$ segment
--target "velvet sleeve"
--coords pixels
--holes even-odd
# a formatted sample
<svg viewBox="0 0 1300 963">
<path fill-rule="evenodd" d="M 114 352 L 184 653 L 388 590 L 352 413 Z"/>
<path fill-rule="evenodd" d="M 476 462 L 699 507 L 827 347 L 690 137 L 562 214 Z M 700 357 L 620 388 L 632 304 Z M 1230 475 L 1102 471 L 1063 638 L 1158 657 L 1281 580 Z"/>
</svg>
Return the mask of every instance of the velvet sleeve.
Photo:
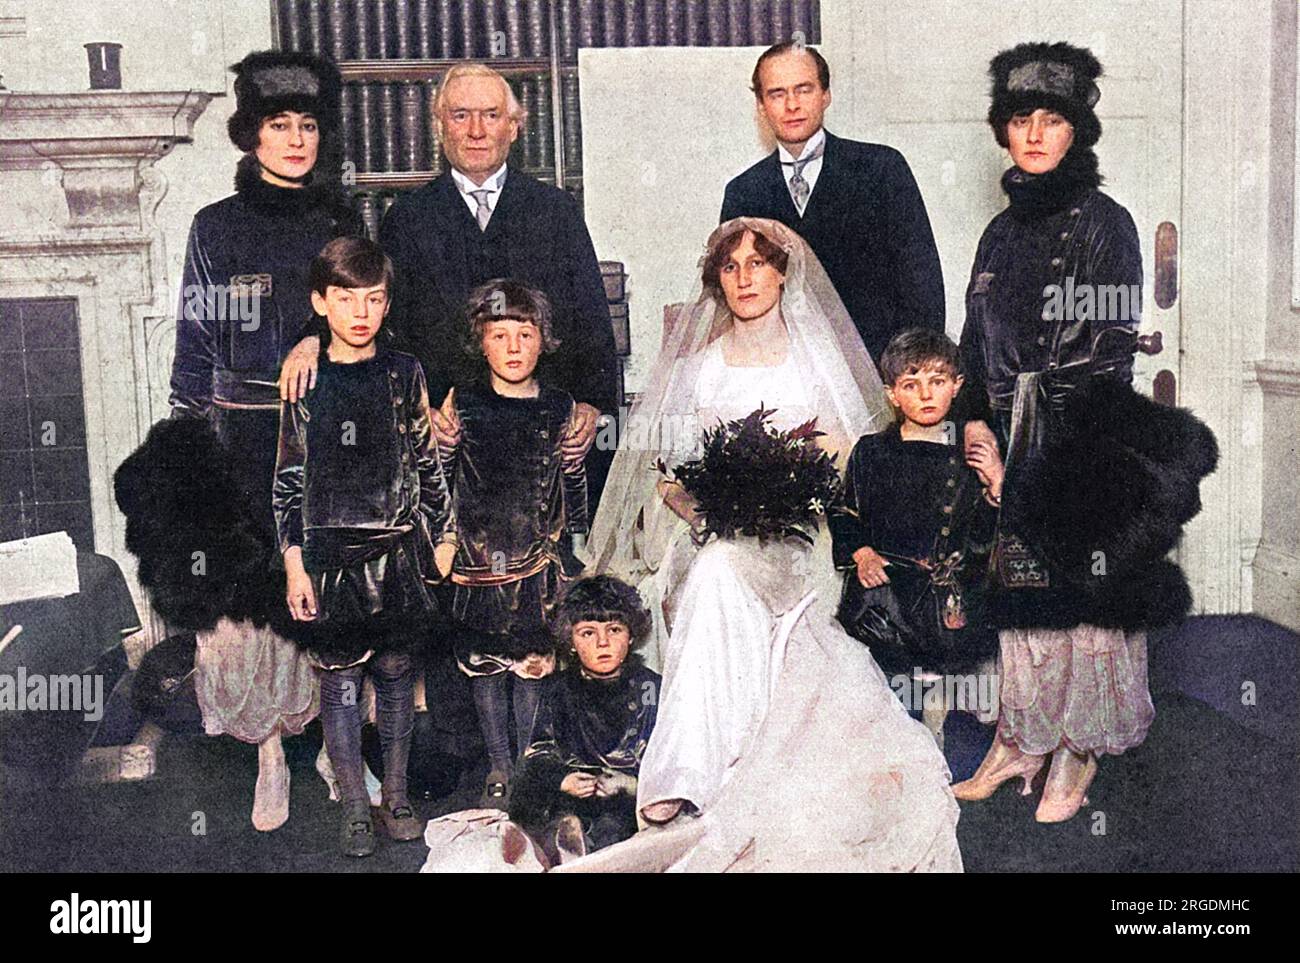
<svg viewBox="0 0 1300 963">
<path fill-rule="evenodd" d="M 218 315 L 213 300 L 216 289 L 212 284 L 210 259 L 203 243 L 199 220 L 192 223 L 188 237 L 180 297 L 176 317 L 176 341 L 172 368 L 170 401 L 173 417 L 207 417 L 211 408 L 216 346 L 215 324 Z"/>
<path fill-rule="evenodd" d="M 303 546 L 302 504 L 305 474 L 306 448 L 306 427 L 307 419 L 305 402 L 301 400 L 296 403 L 282 402 L 276 465 L 272 494 L 272 505 L 280 551 L 284 554 L 290 547 Z"/>
<path fill-rule="evenodd" d="M 448 481 L 445 475 L 438 445 L 433 437 L 428 394 L 422 369 L 417 360 L 411 381 L 408 405 L 411 421 L 409 432 L 415 455 L 420 482 L 419 507 L 426 519 L 429 533 L 435 544 L 447 541 L 456 541 L 456 529 L 455 516 Z"/>
<path fill-rule="evenodd" d="M 850 569 L 857 566 L 852 555 L 864 546 L 869 545 L 867 530 L 862 514 L 861 497 L 869 466 L 863 438 L 854 447 L 849 458 L 843 487 L 839 496 L 828 514 L 828 526 L 832 536 L 832 555 L 835 568 L 841 570 Z"/>
</svg>

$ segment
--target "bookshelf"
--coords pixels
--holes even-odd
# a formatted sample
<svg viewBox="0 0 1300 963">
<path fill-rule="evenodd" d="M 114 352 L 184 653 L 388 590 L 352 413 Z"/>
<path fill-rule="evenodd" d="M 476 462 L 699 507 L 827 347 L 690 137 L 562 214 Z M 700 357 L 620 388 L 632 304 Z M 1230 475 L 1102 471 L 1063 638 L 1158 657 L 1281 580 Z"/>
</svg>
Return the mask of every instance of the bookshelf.
<svg viewBox="0 0 1300 963">
<path fill-rule="evenodd" d="M 541 180 L 564 187 L 582 201 L 582 148 L 577 58 L 580 47 L 693 46 L 763 46 L 800 35 L 810 43 L 820 42 L 820 0 L 272 0 L 272 20 L 277 47 L 311 52 L 335 60 L 344 78 L 342 131 L 345 168 L 357 205 L 373 237 L 384 212 L 398 193 L 426 184 L 441 172 L 442 159 L 431 109 L 438 79 L 452 66 L 470 59 L 486 62 L 505 76 L 528 116 L 511 153 L 511 162 Z"/>
</svg>

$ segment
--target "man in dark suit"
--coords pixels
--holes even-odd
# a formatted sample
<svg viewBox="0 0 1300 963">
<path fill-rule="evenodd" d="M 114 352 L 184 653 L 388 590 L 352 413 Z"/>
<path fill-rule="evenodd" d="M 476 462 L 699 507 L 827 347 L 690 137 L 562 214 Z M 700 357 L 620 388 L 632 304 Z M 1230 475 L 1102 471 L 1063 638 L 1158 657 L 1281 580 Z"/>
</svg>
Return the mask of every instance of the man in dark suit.
<svg viewBox="0 0 1300 963">
<path fill-rule="evenodd" d="M 616 414 L 618 368 L 607 301 L 593 244 L 576 201 L 564 191 L 542 183 L 506 162 L 510 147 L 517 137 L 524 114 L 502 75 L 484 65 L 470 64 L 455 66 L 444 77 L 433 106 L 448 169 L 432 182 L 395 200 L 382 223 L 379 241 L 393 262 L 396 274 L 389 325 L 401 345 L 418 357 L 426 373 L 432 405 L 442 404 L 454 382 L 466 376 L 474 364 L 463 349 L 465 308 L 470 290 L 494 277 L 512 278 L 545 292 L 553 307 L 553 330 L 561 346 L 538 365 L 541 381 L 569 392 L 577 403 L 577 424 L 564 444 L 565 459 L 582 460 L 592 446 L 600 413 Z M 307 344 L 298 365 L 284 364 L 282 396 L 292 400 L 296 388 L 304 387 L 315 358 Z M 588 461 L 590 489 L 596 498 L 610 453 L 600 452 Z M 435 411 L 435 431 L 444 445 L 457 442 L 457 426 Z"/>
<path fill-rule="evenodd" d="M 878 360 L 893 334 L 910 327 L 944 328 L 944 296 L 940 263 L 925 206 L 906 160 L 892 147 L 837 138 L 822 127 L 824 112 L 831 102 L 829 66 L 817 50 L 794 43 L 780 43 L 760 55 L 751 81 L 754 95 L 778 142 L 778 149 L 727 184 L 721 220 L 751 215 L 780 221 L 799 233 L 816 253 L 874 359 Z"/>
</svg>

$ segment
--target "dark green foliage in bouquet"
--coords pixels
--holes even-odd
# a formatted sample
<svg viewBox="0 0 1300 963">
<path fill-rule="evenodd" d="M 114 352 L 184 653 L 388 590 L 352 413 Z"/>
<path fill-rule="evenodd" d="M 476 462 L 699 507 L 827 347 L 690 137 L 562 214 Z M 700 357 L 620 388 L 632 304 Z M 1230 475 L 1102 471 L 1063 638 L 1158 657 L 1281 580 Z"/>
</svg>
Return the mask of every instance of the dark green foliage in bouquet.
<svg viewBox="0 0 1300 963">
<path fill-rule="evenodd" d="M 816 443 L 824 433 L 816 429 L 816 418 L 788 431 L 780 431 L 768 424 L 775 411 L 761 407 L 744 418 L 727 422 L 703 431 L 703 455 L 677 466 L 670 475 L 696 500 L 704 525 L 697 526 L 696 541 L 701 545 L 711 537 L 732 538 L 738 535 L 755 536 L 761 541 L 793 536 L 811 543 L 821 518 L 839 491 L 840 477 L 833 458 Z M 667 477 L 670 473 L 661 461 L 657 467 Z"/>
</svg>

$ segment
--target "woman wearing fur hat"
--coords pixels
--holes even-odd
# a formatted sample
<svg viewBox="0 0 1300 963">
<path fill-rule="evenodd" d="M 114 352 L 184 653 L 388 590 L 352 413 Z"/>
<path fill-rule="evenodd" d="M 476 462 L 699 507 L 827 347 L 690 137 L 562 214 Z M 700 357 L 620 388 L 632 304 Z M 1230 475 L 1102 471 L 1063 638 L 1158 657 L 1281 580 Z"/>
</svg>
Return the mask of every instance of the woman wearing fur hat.
<svg viewBox="0 0 1300 963">
<path fill-rule="evenodd" d="M 208 420 L 218 437 L 243 504 L 266 542 L 267 558 L 276 558 L 271 499 L 279 423 L 278 369 L 284 356 L 313 318 L 306 272 L 314 256 L 332 237 L 360 232 L 333 171 L 338 168 L 330 146 L 338 123 L 340 77 L 333 65 L 302 52 L 253 52 L 232 67 L 237 106 L 227 125 L 231 139 L 244 153 L 236 169 L 235 194 L 203 208 L 195 215 L 188 239 L 171 383 L 172 416 Z M 298 733 L 318 711 L 318 690 L 311 666 L 294 645 L 268 629 L 225 617 L 214 629 L 198 632 L 196 687 L 207 733 L 224 734 L 259 745 L 259 771 L 251 820 L 259 830 L 275 829 L 287 819 L 289 774 L 280 742 L 281 733 Z"/>
<path fill-rule="evenodd" d="M 1011 203 L 984 230 L 972 270 L 961 349 L 968 378 L 957 408 L 968 421 L 966 446 L 997 437 L 1008 457 L 1000 519 L 994 620 L 1000 628 L 1000 715 L 994 744 L 973 777 L 953 787 L 957 799 L 986 799 L 1004 781 L 1021 777 L 1027 795 L 1033 778 L 1052 760 L 1035 818 L 1040 822 L 1063 822 L 1079 812 L 1101 757 L 1141 745 L 1154 716 L 1146 678 L 1146 629 L 1180 620 L 1191 606 L 1187 584 L 1177 566 L 1163 559 L 1198 508 L 1197 484 L 1216 461 L 1215 441 L 1206 427 L 1183 411 L 1154 404 L 1130 388 L 1140 315 L 1142 268 L 1138 234 L 1129 211 L 1101 192 L 1095 145 L 1102 130 L 1095 113 L 1101 65 L 1088 50 L 1061 43 L 1025 43 L 997 55 L 991 63 L 992 101 L 988 117 L 998 143 L 1009 151 L 1013 164 L 1001 181 Z"/>
</svg>

